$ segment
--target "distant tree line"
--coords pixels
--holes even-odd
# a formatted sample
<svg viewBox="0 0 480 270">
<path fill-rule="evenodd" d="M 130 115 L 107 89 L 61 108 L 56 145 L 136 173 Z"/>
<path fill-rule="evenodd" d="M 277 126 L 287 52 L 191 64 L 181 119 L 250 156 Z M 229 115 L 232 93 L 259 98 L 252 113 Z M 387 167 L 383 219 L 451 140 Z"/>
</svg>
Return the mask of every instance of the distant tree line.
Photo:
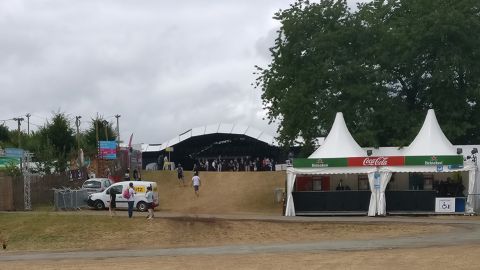
<svg viewBox="0 0 480 270">
<path fill-rule="evenodd" d="M 99 140 L 116 140 L 116 133 L 111 124 L 100 117 L 90 120 L 88 129 L 79 132 L 77 138 L 75 123 L 72 122 L 65 113 L 58 112 L 53 114 L 52 118 L 36 131 L 31 131 L 29 135 L 24 132 L 16 130 L 10 130 L 4 125 L 0 125 L 0 148 L 6 148 L 11 147 L 18 148 L 22 148 L 34 154 L 33 159 L 39 166 L 38 170 L 49 175 L 52 172 L 64 172 L 68 169 L 70 160 L 78 159 L 79 149 L 82 149 L 85 157 L 94 158 L 97 154 L 97 131 Z"/>
</svg>

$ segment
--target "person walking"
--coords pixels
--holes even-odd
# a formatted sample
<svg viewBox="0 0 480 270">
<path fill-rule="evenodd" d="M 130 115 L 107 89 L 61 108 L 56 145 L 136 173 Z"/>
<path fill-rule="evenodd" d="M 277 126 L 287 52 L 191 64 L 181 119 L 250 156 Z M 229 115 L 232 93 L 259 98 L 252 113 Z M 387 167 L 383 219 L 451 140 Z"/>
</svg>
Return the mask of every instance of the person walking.
<svg viewBox="0 0 480 270">
<path fill-rule="evenodd" d="M 128 190 L 129 196 L 127 200 L 128 204 L 128 214 L 129 218 L 132 218 L 133 214 L 134 198 L 135 193 L 133 183 L 131 182 L 130 181 Z"/>
<path fill-rule="evenodd" d="M 152 186 L 148 186 L 147 188 L 147 192 L 145 196 L 146 196 L 148 213 L 147 219 L 152 220 L 154 216 L 154 201 L 152 189 Z"/>
<path fill-rule="evenodd" d="M 184 176 L 184 172 L 183 168 L 179 162 L 177 169 L 177 178 L 178 176 L 179 184 L 180 184 L 184 186 L 185 186 Z"/>
<path fill-rule="evenodd" d="M 195 193 L 196 196 L 199 197 L 199 188 L 201 184 L 200 177 L 198 176 L 198 172 L 195 172 L 194 176 L 192 178 L 192 183 Z"/>
<path fill-rule="evenodd" d="M 114 214 L 116 217 L 116 197 L 117 193 L 115 189 L 116 188 L 110 188 L 110 200 L 109 211 L 111 218 Z"/>
<path fill-rule="evenodd" d="M 139 179 L 139 174 L 137 169 L 134 169 L 133 172 L 133 179 L 136 181 L 140 180 Z"/>
</svg>

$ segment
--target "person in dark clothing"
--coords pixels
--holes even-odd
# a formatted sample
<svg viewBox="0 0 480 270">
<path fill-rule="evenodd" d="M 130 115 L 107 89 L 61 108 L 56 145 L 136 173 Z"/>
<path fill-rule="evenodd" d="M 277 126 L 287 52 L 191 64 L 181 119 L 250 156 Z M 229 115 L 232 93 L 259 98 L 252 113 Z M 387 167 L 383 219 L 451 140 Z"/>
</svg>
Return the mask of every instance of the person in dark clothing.
<svg viewBox="0 0 480 270">
<path fill-rule="evenodd" d="M 139 178 L 139 174 L 137 169 L 134 169 L 133 174 L 134 181 L 135 179 L 137 181 Z"/>
<path fill-rule="evenodd" d="M 110 216 L 116 215 L 116 210 L 115 212 L 116 206 L 116 197 L 117 193 L 115 189 L 113 188 L 111 188 L 110 191 L 110 201 L 109 210 Z"/>
<path fill-rule="evenodd" d="M 177 169 L 177 176 L 179 181 L 179 185 L 180 184 L 184 186 L 185 186 L 184 176 L 183 172 L 183 168 L 181 164 L 179 162 Z"/>
</svg>

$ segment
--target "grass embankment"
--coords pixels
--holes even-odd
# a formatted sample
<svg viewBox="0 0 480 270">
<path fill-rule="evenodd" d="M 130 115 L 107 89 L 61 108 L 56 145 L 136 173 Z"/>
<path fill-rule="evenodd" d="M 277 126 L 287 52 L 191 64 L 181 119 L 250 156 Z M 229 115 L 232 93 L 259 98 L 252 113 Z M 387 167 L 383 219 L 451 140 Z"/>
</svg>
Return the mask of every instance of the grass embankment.
<svg viewBox="0 0 480 270">
<path fill-rule="evenodd" d="M 224 214 L 253 213 L 267 215 L 282 215 L 282 203 L 274 203 L 274 188 L 284 188 L 286 175 L 285 171 L 267 172 L 200 172 L 201 183 L 200 192 L 200 198 L 196 199 L 191 184 L 192 172 L 185 172 L 185 186 L 180 185 L 175 171 L 143 171 L 142 178 L 149 181 L 156 181 L 158 184 L 160 199 L 160 204 L 159 211 L 163 211 L 196 214 L 194 213 Z"/>
</svg>

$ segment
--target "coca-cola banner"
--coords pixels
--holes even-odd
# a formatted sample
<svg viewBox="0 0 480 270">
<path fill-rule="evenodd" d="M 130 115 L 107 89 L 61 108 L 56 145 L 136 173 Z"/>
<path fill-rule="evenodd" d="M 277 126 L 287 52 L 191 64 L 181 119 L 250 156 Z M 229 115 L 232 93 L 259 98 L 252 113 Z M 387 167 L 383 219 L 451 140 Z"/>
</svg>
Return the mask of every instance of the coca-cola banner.
<svg viewBox="0 0 480 270">
<path fill-rule="evenodd" d="M 356 157 L 348 158 L 348 166 L 401 166 L 405 164 L 405 157 L 403 156 L 382 156 L 378 157 Z"/>
</svg>

